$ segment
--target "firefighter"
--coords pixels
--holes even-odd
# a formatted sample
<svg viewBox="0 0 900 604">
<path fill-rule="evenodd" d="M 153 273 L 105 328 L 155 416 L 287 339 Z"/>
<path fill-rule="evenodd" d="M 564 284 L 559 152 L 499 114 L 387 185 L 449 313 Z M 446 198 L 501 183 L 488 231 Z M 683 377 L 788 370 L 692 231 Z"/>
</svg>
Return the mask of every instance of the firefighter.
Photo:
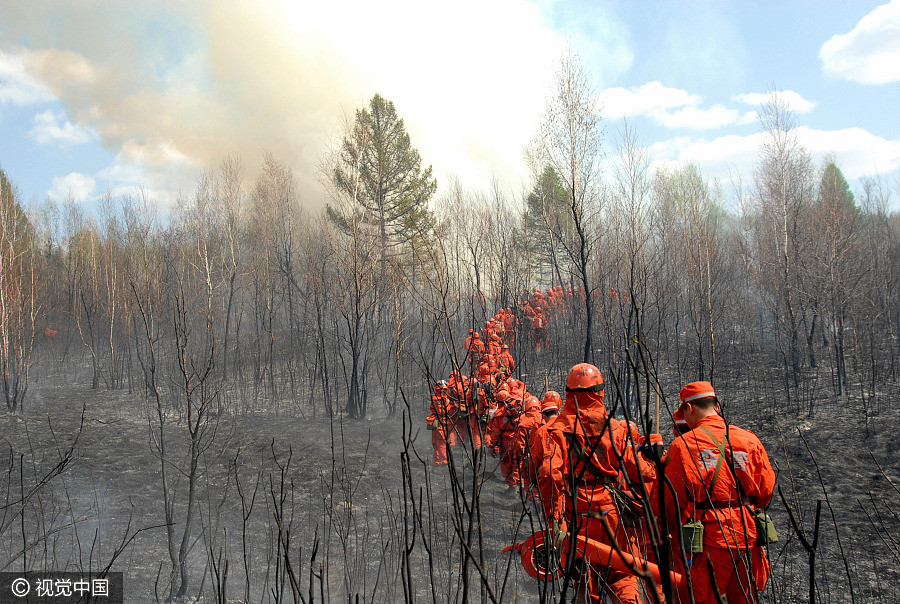
<svg viewBox="0 0 900 604">
<path fill-rule="evenodd" d="M 545 453 L 548 443 L 548 424 L 555 420 L 558 415 L 561 404 L 561 398 L 556 391 L 549 390 L 545 393 L 540 405 L 541 419 L 541 425 L 536 428 L 531 435 L 529 443 L 529 452 L 525 459 L 525 466 L 527 471 L 522 473 L 523 478 L 527 478 L 528 482 L 525 487 L 532 486 L 532 495 L 536 494 L 539 473 L 546 457 Z"/>
<path fill-rule="evenodd" d="M 545 393 L 541 403 L 541 411 L 543 422 L 545 425 L 557 417 L 559 413 L 562 401 L 557 391 L 549 390 Z"/>
<path fill-rule="evenodd" d="M 448 464 L 447 453 L 447 447 L 455 444 L 454 428 L 455 418 L 455 410 L 449 398 L 449 386 L 447 381 L 442 380 L 435 385 L 430 408 L 431 413 L 425 420 L 432 433 L 432 443 L 434 451 L 433 458 L 433 465 L 444 465 Z"/>
<path fill-rule="evenodd" d="M 506 308 L 501 311 L 502 315 L 501 316 L 503 325 L 504 339 L 505 343 L 511 346 L 515 346 L 516 331 L 515 333 L 516 326 L 519 322 L 511 308 Z"/>
<path fill-rule="evenodd" d="M 503 320 L 503 309 L 494 316 L 493 322 L 493 329 L 495 334 L 500 338 L 501 342 L 505 341 L 506 333 L 506 329 Z"/>
<path fill-rule="evenodd" d="M 506 375 L 511 375 L 515 368 L 515 363 L 514 359 L 509 351 L 509 347 L 506 343 L 501 346 L 501 351 L 498 360 L 499 367 Z"/>
<path fill-rule="evenodd" d="M 506 391 L 509 395 L 509 386 L 507 382 L 508 377 L 503 371 L 499 371 L 492 376 L 492 385 L 491 389 L 495 404 L 499 402 L 496 395 L 501 391 Z"/>
<path fill-rule="evenodd" d="M 475 371 L 475 379 L 479 386 L 480 387 L 484 388 L 486 384 L 490 383 L 492 376 L 490 364 L 491 360 L 491 356 L 486 355 L 478 365 Z"/>
<path fill-rule="evenodd" d="M 475 448 L 479 448 L 481 444 L 481 433 L 479 428 L 477 408 L 478 407 L 477 384 L 466 376 L 462 375 L 457 369 L 451 372 L 448 382 L 450 389 L 450 399 L 456 408 L 455 421 L 455 431 L 459 437 L 459 441 L 463 443 L 471 442 Z"/>
<path fill-rule="evenodd" d="M 509 376 L 505 381 L 506 386 L 512 398 L 519 400 L 520 402 L 524 401 L 527 395 L 527 388 L 525 383 L 521 380 Z"/>
<path fill-rule="evenodd" d="M 487 351 L 491 354 L 497 356 L 501 355 L 501 342 L 500 337 L 496 334 L 492 333 L 487 339 Z"/>
<path fill-rule="evenodd" d="M 514 437 L 512 460 L 517 469 L 521 484 L 527 488 L 533 482 L 531 474 L 536 467 L 531 458 L 530 445 L 532 438 L 543 424 L 541 413 L 541 403 L 535 396 L 528 394 L 523 405 L 523 412 L 520 417 Z"/>
<path fill-rule="evenodd" d="M 674 492 L 667 490 L 667 508 L 670 525 L 688 528 L 678 532 L 682 548 L 690 563 L 693 598 L 698 604 L 718 602 L 709 573 L 709 562 L 714 570 L 715 581 L 722 597 L 732 604 L 758 602 L 757 593 L 765 587 L 769 574 L 769 564 L 763 548 L 757 544 L 756 510 L 764 510 L 771 500 L 775 482 L 775 475 L 764 447 L 752 432 L 727 424 L 719 413 L 721 409 L 713 387 L 708 381 L 688 383 L 680 392 L 681 404 L 675 415 L 676 421 L 683 420 L 690 429 L 674 441 L 668 450 L 665 472 Z M 702 524 L 702 532 L 697 536 L 698 524 Z"/>
<path fill-rule="evenodd" d="M 628 424 L 609 417 L 603 403 L 604 387 L 602 375 L 598 368 L 585 362 L 571 368 L 566 381 L 566 402 L 558 417 L 547 426 L 548 434 L 546 456 L 539 473 L 539 487 L 542 505 L 557 541 L 561 543 L 568 534 L 579 534 L 608 545 L 612 543 L 603 525 L 604 521 L 623 552 L 634 553 L 633 532 L 628 526 L 639 522 L 641 511 L 629 487 L 641 480 L 651 483 L 655 480 L 655 468 L 643 459 L 629 443 L 630 431 Z M 578 591 L 595 602 L 600 600 L 604 584 L 617 602 L 638 604 L 641 600 L 637 578 L 630 573 L 602 566 L 596 562 L 581 560 L 585 568 L 575 579 Z"/>
<path fill-rule="evenodd" d="M 549 348 L 549 342 L 547 330 L 547 321 L 540 306 L 537 306 L 531 318 L 531 328 L 535 341 L 535 346 L 537 351 L 546 350 Z"/>
<path fill-rule="evenodd" d="M 485 437 L 485 442 L 489 449 L 492 456 L 500 459 L 500 468 L 508 488 L 513 489 L 521 484 L 517 461 L 514 454 L 515 437 L 522 411 L 522 400 L 515 397 L 505 390 L 501 390 L 497 396 L 499 406 L 490 421 L 488 432 Z"/>
<path fill-rule="evenodd" d="M 470 329 L 471 335 L 465 340 L 465 347 L 467 355 L 472 367 L 476 367 L 480 363 L 481 359 L 485 352 L 485 346 L 483 341 L 481 340 L 479 332 Z"/>
</svg>

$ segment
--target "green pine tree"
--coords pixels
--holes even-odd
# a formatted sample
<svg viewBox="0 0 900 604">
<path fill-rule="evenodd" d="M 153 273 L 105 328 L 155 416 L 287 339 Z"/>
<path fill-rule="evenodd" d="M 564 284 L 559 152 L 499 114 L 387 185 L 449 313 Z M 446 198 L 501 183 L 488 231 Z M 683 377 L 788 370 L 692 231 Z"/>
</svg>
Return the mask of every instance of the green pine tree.
<svg viewBox="0 0 900 604">
<path fill-rule="evenodd" d="M 382 258 L 424 236 L 433 228 L 433 219 L 427 205 L 437 189 L 431 166 L 423 169 L 420 154 L 412 145 L 402 119 L 398 115 L 393 103 L 376 94 L 365 108 L 358 110 L 352 128 L 343 138 L 338 164 L 333 171 L 333 182 L 341 193 L 354 202 L 353 210 L 363 222 L 371 226 L 379 237 Z M 329 215 L 339 224 L 345 224 L 352 218 L 336 208 L 328 207 Z"/>
</svg>

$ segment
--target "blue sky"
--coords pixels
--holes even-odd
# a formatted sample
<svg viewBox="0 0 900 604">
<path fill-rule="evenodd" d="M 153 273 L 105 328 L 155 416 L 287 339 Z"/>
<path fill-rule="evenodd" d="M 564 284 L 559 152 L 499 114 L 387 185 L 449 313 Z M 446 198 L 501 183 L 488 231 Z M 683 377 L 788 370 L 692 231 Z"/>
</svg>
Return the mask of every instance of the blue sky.
<svg viewBox="0 0 900 604">
<path fill-rule="evenodd" d="M 862 176 L 882 174 L 896 191 L 900 169 L 900 2 L 754 2 L 483 0 L 434 3 L 408 0 L 305 2 L 285 0 L 134 0 L 25 2 L 0 0 L 0 164 L 19 188 L 25 202 L 68 198 L 91 206 L 101 194 L 143 194 L 165 210 L 181 195 L 190 195 L 202 170 L 215 169 L 228 153 L 240 156 L 250 182 L 267 150 L 294 169 L 303 203 L 321 205 L 320 166 L 341 133 L 342 121 L 377 92 L 394 102 L 425 162 L 432 164 L 441 184 L 454 176 L 468 189 L 487 191 L 495 180 L 510 196 L 520 195 L 530 181 L 522 150 L 536 134 L 559 60 L 568 44 L 576 51 L 594 79 L 610 151 L 626 117 L 658 166 L 695 161 L 707 176 L 725 180 L 738 172 L 750 183 L 760 138 L 755 112 L 767 93 L 776 88 L 797 114 L 798 135 L 818 164 L 832 153 L 854 187 Z"/>
</svg>

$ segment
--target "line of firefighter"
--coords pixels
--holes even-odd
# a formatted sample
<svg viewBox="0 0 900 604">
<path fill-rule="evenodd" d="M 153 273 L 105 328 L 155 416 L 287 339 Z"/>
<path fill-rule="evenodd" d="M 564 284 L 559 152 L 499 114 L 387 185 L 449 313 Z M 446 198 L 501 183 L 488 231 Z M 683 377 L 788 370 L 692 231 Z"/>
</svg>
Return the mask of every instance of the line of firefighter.
<svg viewBox="0 0 900 604">
<path fill-rule="evenodd" d="M 549 349 L 549 324 L 565 312 L 567 298 L 583 296 L 583 290 L 555 286 L 544 292 L 536 288 L 524 291 L 516 313 L 510 308 L 504 308 L 485 322 L 481 334 L 471 328 L 465 342 L 466 359 L 472 372 L 468 376 L 457 370 L 435 385 L 430 412 L 425 422 L 432 431 L 433 462 L 436 466 L 448 464 L 447 447 L 471 441 L 476 447 L 487 446 L 494 457 L 501 457 L 501 471 L 509 487 L 525 486 L 519 468 L 526 455 L 528 436 L 535 428 L 557 413 L 561 400 L 557 393 L 546 393 L 542 402 L 526 391 L 524 382 L 513 377 L 516 364 L 510 352 L 519 328 L 524 324 L 525 330 L 532 338 L 536 352 Z M 610 297 L 620 295 L 611 290 Z"/>
<path fill-rule="evenodd" d="M 514 340 L 518 321 L 511 309 L 501 310 L 484 324 L 485 341 L 481 339 L 481 334 L 471 328 L 465 342 L 466 359 L 471 369 L 471 376 L 464 375 L 458 370 L 453 370 L 448 378 L 437 383 L 432 398 L 431 413 L 425 420 L 432 431 L 433 461 L 435 465 L 448 464 L 447 447 L 462 442 L 471 442 L 474 447 L 486 446 L 496 455 L 501 454 L 502 466 L 507 473 L 507 482 L 511 487 L 520 484 L 518 477 L 518 463 L 513 463 L 515 456 L 512 449 L 515 432 L 524 409 L 523 403 L 531 397 L 526 391 L 524 382 L 513 377 L 516 363 L 509 349 Z M 542 306 L 528 304 L 529 309 L 537 308 L 537 316 L 543 316 Z"/>
<path fill-rule="evenodd" d="M 509 347 L 515 343 L 516 330 L 521 323 L 511 308 L 504 308 L 483 325 L 484 340 L 479 332 L 471 328 L 465 342 L 466 359 L 471 369 L 470 377 L 455 369 L 447 379 L 436 383 L 429 416 L 425 420 L 432 432 L 435 465 L 448 464 L 447 447 L 470 441 L 476 447 L 486 446 L 494 457 L 500 457 L 502 471 L 508 486 L 513 488 L 524 484 L 518 472 L 528 444 L 525 434 L 531 434 L 541 423 L 540 402 L 526 390 L 524 382 L 511 376 L 516 365 Z M 546 295 L 537 289 L 525 293 L 519 312 L 533 338 L 536 351 L 547 350 L 549 346 L 549 321 L 562 311 L 565 293 L 562 287 L 548 289 Z M 558 410 L 560 398 L 556 395 L 556 402 L 545 403 L 544 417 L 549 417 Z"/>
<path fill-rule="evenodd" d="M 498 384 L 496 409 L 491 413 L 484 444 L 501 460 L 501 469 L 509 486 L 524 485 L 543 507 L 553 541 L 560 549 L 584 558 L 572 584 L 587 601 L 600 601 L 605 590 L 618 602 L 642 602 L 638 578 L 627 565 L 599 562 L 580 549 L 579 543 L 601 543 L 644 561 L 651 557 L 648 552 L 648 519 L 660 518 L 656 466 L 645 458 L 644 440 L 634 423 L 610 418 L 603 403 L 604 385 L 601 372 L 591 364 L 574 366 L 567 377 L 565 406 L 556 392 L 548 391 L 541 402 L 527 393 L 523 382 L 506 377 Z M 775 475 L 763 445 L 753 433 L 725 423 L 715 391 L 709 382 L 692 382 L 680 391 L 681 404 L 673 415 L 675 438 L 665 457 L 665 514 L 673 548 L 667 555 L 672 572 L 675 601 L 756 603 L 770 573 L 764 545 L 778 539 L 765 510 L 773 495 Z M 464 376 L 455 375 L 436 386 L 436 397 L 449 410 L 452 392 L 466 392 Z M 650 501 L 652 516 L 642 508 L 641 501 Z M 656 581 L 655 588 L 662 597 L 662 581 Z M 651 435 L 650 442 L 661 443 L 660 435 Z M 435 463 L 442 463 L 436 447 Z M 641 483 L 646 497 L 638 497 Z"/>
</svg>

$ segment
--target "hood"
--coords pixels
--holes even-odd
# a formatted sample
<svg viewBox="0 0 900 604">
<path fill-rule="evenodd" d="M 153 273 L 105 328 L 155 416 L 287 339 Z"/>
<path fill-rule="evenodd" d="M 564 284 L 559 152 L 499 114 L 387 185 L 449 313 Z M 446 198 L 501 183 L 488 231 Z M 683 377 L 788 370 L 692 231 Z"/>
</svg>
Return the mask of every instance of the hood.
<svg viewBox="0 0 900 604">
<path fill-rule="evenodd" d="M 574 433 L 579 422 L 579 416 L 584 427 L 584 431 L 592 435 L 600 435 L 607 425 L 607 413 L 603 400 L 604 393 L 600 392 L 577 392 L 577 406 L 575 393 L 567 392 L 565 404 L 553 424 L 551 429 Z"/>
</svg>

